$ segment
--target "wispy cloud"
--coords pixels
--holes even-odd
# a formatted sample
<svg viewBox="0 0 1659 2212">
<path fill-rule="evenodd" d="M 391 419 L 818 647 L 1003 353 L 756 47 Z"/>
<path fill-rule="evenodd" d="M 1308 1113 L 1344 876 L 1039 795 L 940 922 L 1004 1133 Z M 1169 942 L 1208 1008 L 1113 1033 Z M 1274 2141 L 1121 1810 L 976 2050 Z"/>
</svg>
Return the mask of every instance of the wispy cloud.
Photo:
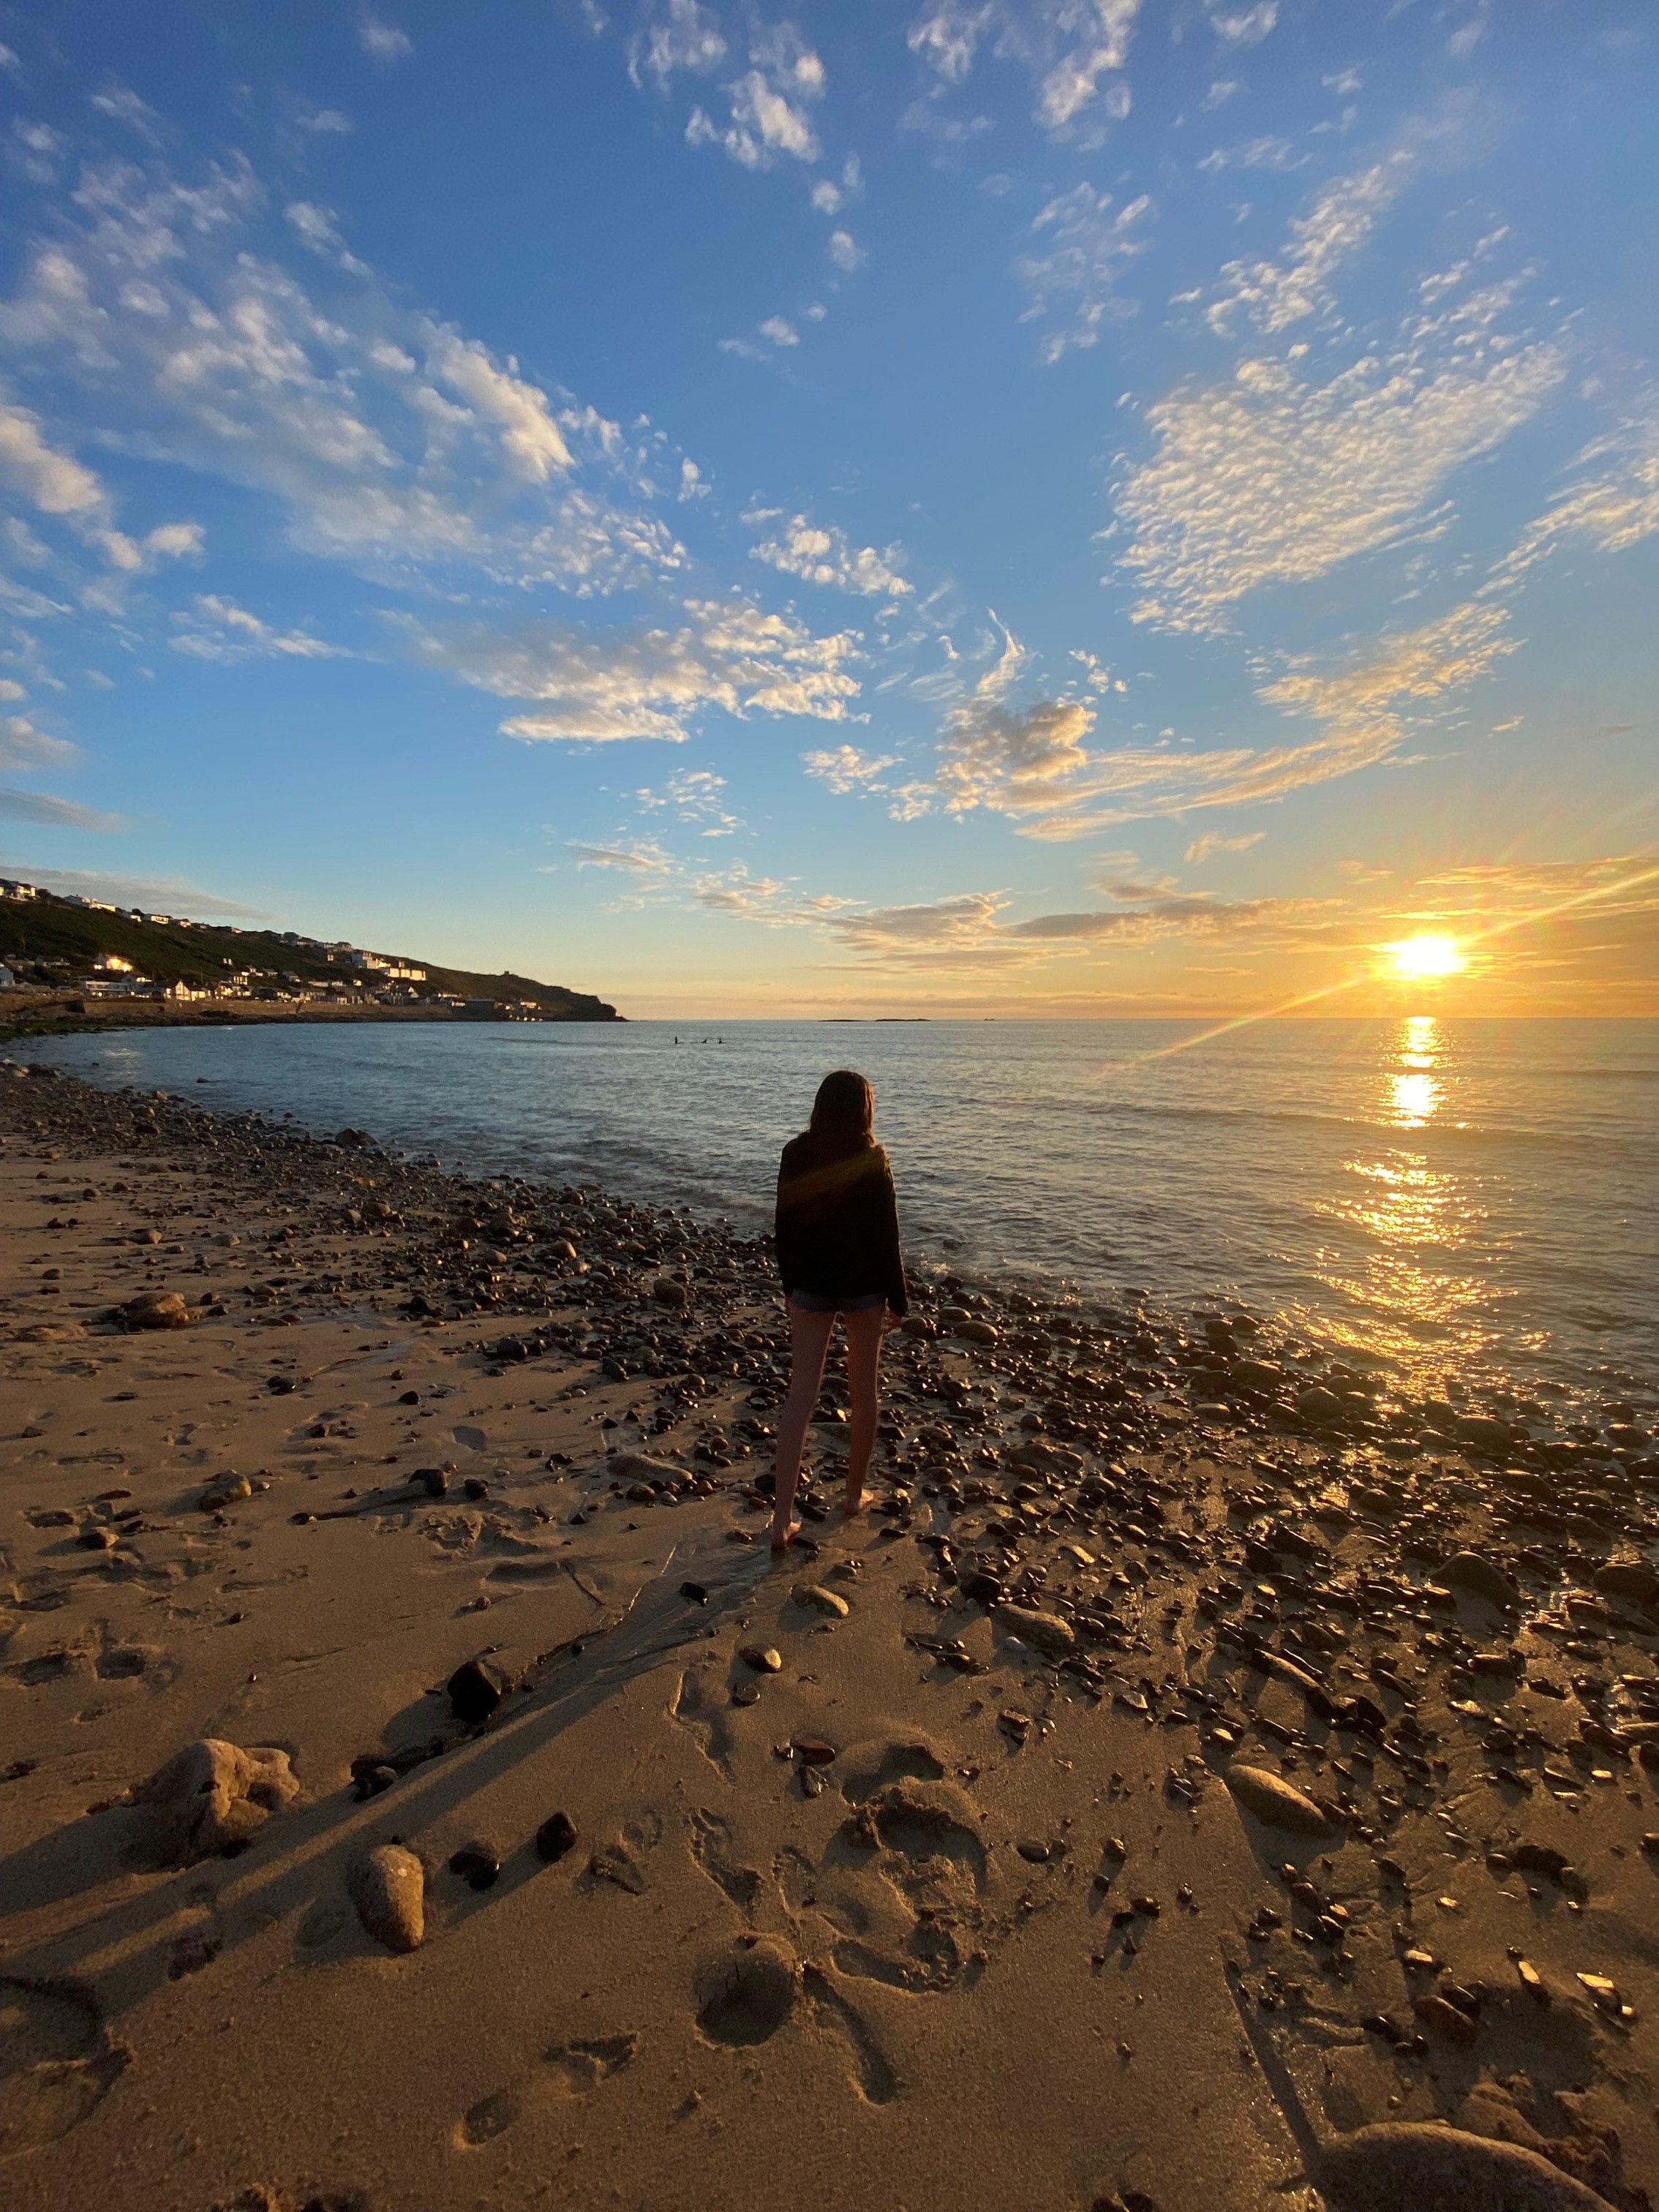
<svg viewBox="0 0 1659 2212">
<path fill-rule="evenodd" d="M 1112 197 L 1084 182 L 1046 204 L 1031 223 L 1032 234 L 1044 250 L 1033 250 L 1016 262 L 1017 272 L 1031 293 L 1031 302 L 1021 319 L 1029 322 L 1063 311 L 1068 318 L 1065 327 L 1049 332 L 1041 343 L 1043 361 L 1053 364 L 1071 349 L 1091 348 L 1097 343 L 1103 322 L 1134 313 L 1135 304 L 1121 299 L 1116 289 L 1121 273 L 1149 246 L 1146 226 L 1154 210 L 1149 196 L 1143 194 L 1115 209 Z"/>
<path fill-rule="evenodd" d="M 267 921 L 272 916 L 262 910 L 208 893 L 176 877 L 147 878 L 120 872 L 67 869 L 39 864 L 8 855 L 0 858 L 0 872 L 60 893 L 103 900 L 117 905 L 215 919 Z"/>
<path fill-rule="evenodd" d="M 0 818 L 32 823 L 36 824 L 102 831 L 115 831 L 129 826 L 122 816 L 104 812 L 52 795 L 8 787 L 0 788 Z"/>
<path fill-rule="evenodd" d="M 624 872 L 641 876 L 662 877 L 672 873 L 672 864 L 668 856 L 655 844 L 637 843 L 630 846 L 605 846 L 571 840 L 566 842 L 566 849 L 576 856 L 579 867 L 598 867 Z"/>
<path fill-rule="evenodd" d="M 981 52 L 1021 62 L 1035 81 L 1036 120 L 1051 133 L 1066 136 L 1090 120 L 1118 118 L 1129 112 L 1129 89 L 1124 76 L 1141 0 L 929 0 L 907 33 L 910 48 L 948 85 L 965 82 Z"/>
<path fill-rule="evenodd" d="M 377 62 L 390 63 L 406 58 L 413 52 L 412 41 L 402 29 L 368 11 L 360 19 L 359 37 L 362 50 Z"/>
<path fill-rule="evenodd" d="M 726 779 L 711 770 L 686 769 L 674 771 L 659 787 L 641 787 L 633 794 L 636 803 L 645 812 L 672 811 L 678 821 L 696 827 L 703 839 L 729 836 L 744 826 L 740 817 L 729 811 L 726 796 L 728 787 Z"/>
<path fill-rule="evenodd" d="M 419 569 L 458 568 L 521 587 L 544 583 L 584 596 L 663 575 L 684 562 L 684 550 L 649 508 L 660 447 L 630 439 L 592 410 L 556 394 L 448 322 L 396 301 L 340 244 L 327 211 L 297 202 L 290 227 L 331 266 L 326 305 L 258 246 L 266 195 L 240 160 L 192 184 L 118 162 L 86 172 L 74 215 L 32 250 L 16 293 L 0 304 L 0 340 L 20 359 L 41 361 L 86 387 L 114 429 L 150 453 L 274 497 L 296 546 L 398 584 Z M 72 470 L 59 476 L 57 496 L 74 502 L 94 496 Z M 27 425 L 13 431 L 14 466 L 45 466 L 20 442 Z"/>
<path fill-rule="evenodd" d="M 115 526 L 115 501 L 94 471 L 49 441 L 39 416 L 0 397 L 0 481 L 22 496 L 40 515 L 63 520 L 85 543 L 97 549 L 109 569 L 129 575 L 146 572 L 162 558 L 176 558 L 200 550 L 203 532 L 195 522 L 179 522 L 158 526 L 137 541 Z"/>
<path fill-rule="evenodd" d="M 1550 340 L 1515 345 L 1481 331 L 1478 315 L 1459 312 L 1423 327 L 1393 356 L 1367 356 L 1328 377 L 1273 359 L 1243 359 L 1228 385 L 1188 387 L 1146 410 L 1157 451 L 1126 473 L 1116 489 L 1116 511 L 1133 536 L 1120 558 L 1146 587 L 1134 617 L 1178 632 L 1220 629 L 1237 600 L 1267 586 L 1311 581 L 1350 560 L 1399 541 L 1457 470 L 1488 453 L 1528 421 L 1565 380 L 1565 350 Z"/>
<path fill-rule="evenodd" d="M 173 618 L 177 629 L 170 641 L 173 649 L 198 659 L 227 664 L 258 658 L 320 659 L 349 657 L 346 647 L 326 642 L 301 629 L 280 631 L 234 602 L 218 594 L 197 595 L 190 611 L 175 613 Z"/>
<path fill-rule="evenodd" d="M 1274 800 L 1389 759 L 1425 717 L 1488 672 L 1515 647 L 1503 606 L 1471 599 L 1427 625 L 1387 639 L 1334 671 L 1299 663 L 1261 688 L 1260 696 L 1289 715 L 1322 724 L 1318 738 L 1290 745 L 1198 749 L 1139 745 L 1090 748 L 1097 710 L 1092 702 L 1069 696 L 1014 704 L 1013 693 L 1030 672 L 1030 656 L 1010 635 L 998 660 L 945 717 L 932 792 L 951 813 L 987 809 L 1013 819 L 1021 836 L 1045 842 L 1069 842 L 1137 819 Z"/>
<path fill-rule="evenodd" d="M 715 121 L 701 105 L 694 108 L 684 135 L 691 146 L 716 145 L 742 167 L 753 170 L 769 168 L 780 155 L 807 164 L 817 161 L 822 150 L 810 118 L 810 108 L 823 97 L 827 80 L 822 60 L 791 23 L 756 25 L 749 42 L 750 68 L 724 87 L 728 112 L 725 124 Z M 680 50 L 691 51 L 697 35 L 693 26 Z M 689 60 L 674 65 L 700 68 L 711 64 Z M 653 68 L 652 72 L 665 85 L 668 73 Z M 707 11 L 694 9 L 689 15 L 702 20 Z"/>
<path fill-rule="evenodd" d="M 66 766 L 80 759 L 79 749 L 70 742 L 43 731 L 27 717 L 21 715 L 0 715 L 0 768 L 28 771 L 39 768 Z M 9 700 L 23 697 L 22 687 L 9 682 L 0 688 L 0 696 Z"/>
<path fill-rule="evenodd" d="M 793 618 L 764 613 L 746 601 L 685 601 L 686 619 L 674 627 L 586 632 L 544 623 L 509 631 L 483 625 L 406 626 L 415 653 L 425 665 L 447 669 L 465 682 L 500 696 L 538 702 L 536 711 L 513 716 L 500 726 L 507 734 L 526 738 L 596 743 L 635 738 L 684 741 L 691 718 L 713 707 L 738 718 L 757 713 L 842 720 L 860 684 L 848 670 L 860 652 L 855 632 L 817 635 Z"/>
<path fill-rule="evenodd" d="M 897 599 L 911 593 L 914 588 L 900 572 L 903 550 L 895 544 L 880 551 L 872 547 L 854 547 L 840 527 L 817 526 L 804 514 L 787 515 L 783 509 L 759 507 L 746 512 L 743 520 L 754 528 L 768 527 L 767 535 L 752 550 L 751 557 L 804 580 L 860 596 Z"/>
<path fill-rule="evenodd" d="M 860 792 L 880 792 L 889 788 L 884 780 L 886 771 L 897 764 L 897 756 L 868 754 L 849 744 L 833 748 L 811 750 L 800 757 L 808 775 L 825 784 L 834 795 L 844 796 Z"/>
<path fill-rule="evenodd" d="M 1575 545 L 1603 555 L 1628 550 L 1659 531 L 1659 394 L 1651 394 L 1613 431 L 1591 443 L 1577 457 L 1568 482 L 1540 516 L 1522 532 L 1515 547 L 1495 568 L 1487 589 L 1504 592 L 1544 559 Z"/>
<path fill-rule="evenodd" d="M 1183 858 L 1189 866 L 1199 866 L 1218 853 L 1236 853 L 1248 850 L 1261 841 L 1267 834 L 1263 830 L 1231 836 L 1218 831 L 1206 831 L 1187 846 Z"/>
</svg>

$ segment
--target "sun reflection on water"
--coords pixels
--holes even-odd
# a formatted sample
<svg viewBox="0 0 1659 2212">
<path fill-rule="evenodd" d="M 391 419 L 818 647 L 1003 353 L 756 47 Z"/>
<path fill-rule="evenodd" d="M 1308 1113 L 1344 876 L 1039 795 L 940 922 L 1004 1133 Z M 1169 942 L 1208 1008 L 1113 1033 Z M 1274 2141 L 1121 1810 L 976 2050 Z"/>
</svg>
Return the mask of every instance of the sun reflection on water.
<svg viewBox="0 0 1659 2212">
<path fill-rule="evenodd" d="M 1410 1370 L 1426 1360 L 1436 1366 L 1474 1354 L 1488 1334 L 1482 1283 L 1458 1262 L 1483 1231 L 1486 1211 L 1478 1188 L 1455 1166 L 1449 1168 L 1413 1144 L 1367 1147 L 1345 1162 L 1344 1185 L 1321 1208 L 1339 1232 L 1322 1255 L 1321 1279 L 1350 1309 L 1355 1349 L 1398 1358 Z M 1422 1014 L 1403 1020 L 1389 1037 L 1378 1064 L 1378 1120 L 1402 1132 L 1432 1130 L 1448 1104 L 1449 1045 L 1435 1017 Z"/>
</svg>

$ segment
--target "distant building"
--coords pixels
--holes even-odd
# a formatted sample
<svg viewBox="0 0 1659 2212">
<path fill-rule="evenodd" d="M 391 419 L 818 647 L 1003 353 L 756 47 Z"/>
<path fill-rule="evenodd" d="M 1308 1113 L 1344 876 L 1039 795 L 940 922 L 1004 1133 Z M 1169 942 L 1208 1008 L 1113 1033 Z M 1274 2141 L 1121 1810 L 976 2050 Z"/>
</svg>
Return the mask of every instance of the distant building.
<svg viewBox="0 0 1659 2212">
<path fill-rule="evenodd" d="M 10 968 L 0 962 L 0 990 L 9 990 L 15 988 L 15 977 Z"/>
<path fill-rule="evenodd" d="M 22 901 L 33 900 L 40 896 L 37 887 L 31 884 L 14 879 L 0 878 L 0 896 Z"/>
<path fill-rule="evenodd" d="M 94 963 L 95 971 L 105 974 L 129 975 L 134 973 L 134 964 L 118 955 L 106 952 L 100 956 Z"/>
<path fill-rule="evenodd" d="M 83 994 L 88 998 L 111 998 L 130 996 L 149 992 L 152 988 L 148 978 L 129 971 L 118 975 L 95 975 L 87 980 L 82 987 Z"/>
<path fill-rule="evenodd" d="M 348 956 L 349 965 L 356 969 L 374 973 L 391 979 L 411 981 L 427 981 L 427 971 L 394 957 L 355 949 Z"/>
</svg>

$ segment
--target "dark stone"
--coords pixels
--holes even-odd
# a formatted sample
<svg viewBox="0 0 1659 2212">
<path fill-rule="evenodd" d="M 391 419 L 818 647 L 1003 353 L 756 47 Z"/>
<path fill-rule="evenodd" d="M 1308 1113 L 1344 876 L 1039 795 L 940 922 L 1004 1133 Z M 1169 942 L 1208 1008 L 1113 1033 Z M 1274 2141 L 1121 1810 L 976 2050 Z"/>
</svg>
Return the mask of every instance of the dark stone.
<svg viewBox="0 0 1659 2212">
<path fill-rule="evenodd" d="M 689 1601 L 699 1605 L 707 1605 L 708 1598 L 708 1594 L 706 1588 L 697 1582 L 688 1580 L 680 1584 L 680 1595 Z"/>
<path fill-rule="evenodd" d="M 452 1855 L 448 1862 L 450 1871 L 463 1878 L 474 1892 L 481 1893 L 494 1886 L 500 1877 L 501 1868 L 500 1858 L 490 1846 L 475 1840 L 461 1847 Z"/>
<path fill-rule="evenodd" d="M 398 1402 L 405 1405 L 416 1405 L 420 1402 L 418 1390 L 410 1389 L 400 1394 Z"/>
<path fill-rule="evenodd" d="M 422 1468 L 415 1471 L 410 1479 L 411 1487 L 424 1490 L 428 1496 L 437 1498 L 447 1494 L 448 1485 L 447 1470 L 441 1468 Z"/>
<path fill-rule="evenodd" d="M 474 1476 L 465 1479 L 464 1492 L 468 1499 L 477 1502 L 485 1498 L 489 1495 L 488 1481 L 480 1477 Z"/>
<path fill-rule="evenodd" d="M 530 1348 L 521 1338 L 515 1336 L 507 1336 L 500 1340 L 494 1347 L 492 1356 L 501 1363 L 514 1363 L 526 1361 L 532 1356 Z"/>
<path fill-rule="evenodd" d="M 295 1385 L 294 1378 L 278 1374 L 273 1374 L 268 1377 L 265 1388 L 273 1395 L 288 1395 L 294 1391 Z"/>
<path fill-rule="evenodd" d="M 445 1687 L 455 1717 L 466 1725 L 480 1725 L 490 1718 L 512 1686 L 508 1677 L 488 1659 L 473 1659 L 463 1663 L 450 1677 Z"/>
<path fill-rule="evenodd" d="M 988 1607 L 1001 1603 L 1004 1595 L 1004 1584 L 995 1577 L 981 1571 L 972 1571 L 959 1578 L 958 1586 L 965 1595 L 974 1601 Z"/>
<path fill-rule="evenodd" d="M 1552 1847 L 1530 1842 L 1522 1842 L 1512 1847 L 1508 1855 L 1514 1865 L 1524 1870 L 1542 1874 L 1558 1881 L 1571 1870 L 1571 1863 L 1565 1854 Z"/>
<path fill-rule="evenodd" d="M 535 1845 L 539 1856 L 546 1863 L 552 1863 L 562 1857 L 574 1847 L 577 1838 L 574 1826 L 568 1815 L 562 1810 L 556 1811 L 540 1825 L 535 1834 Z"/>
</svg>

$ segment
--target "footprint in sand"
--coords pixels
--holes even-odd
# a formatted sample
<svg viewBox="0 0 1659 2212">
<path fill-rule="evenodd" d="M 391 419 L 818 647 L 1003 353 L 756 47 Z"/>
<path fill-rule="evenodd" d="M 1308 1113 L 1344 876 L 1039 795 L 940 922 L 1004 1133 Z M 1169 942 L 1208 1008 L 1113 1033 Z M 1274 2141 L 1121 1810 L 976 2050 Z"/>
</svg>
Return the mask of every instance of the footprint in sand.
<svg viewBox="0 0 1659 2212">
<path fill-rule="evenodd" d="M 771 2039 L 792 2015 L 797 1992 L 797 1962 L 775 1942 L 749 1940 L 732 1954 L 714 1960 L 699 1977 L 697 2026 L 710 2042 L 731 2046 L 756 2045 Z"/>
<path fill-rule="evenodd" d="M 0 2160 L 58 2140 L 81 2124 L 99 2104 L 127 2064 L 127 2051 L 110 2042 L 96 1999 L 73 1982 L 38 1981 L 0 1976 Z"/>
<path fill-rule="evenodd" d="M 799 1961 L 778 1942 L 752 1938 L 741 1939 L 734 1953 L 709 1962 L 697 1980 L 697 2027 L 708 2042 L 738 2049 L 769 2041 L 795 2014 L 798 1998 L 804 1998 L 814 2021 L 844 2038 L 849 2048 L 854 2082 L 866 2102 L 885 2104 L 898 2093 L 898 2077 L 869 2023 L 841 1991 L 826 1967 Z"/>
<path fill-rule="evenodd" d="M 637 2034 L 626 2033 L 608 2038 L 568 2043 L 551 2048 L 544 2054 L 541 2071 L 516 2087 L 493 2092 L 469 2108 L 455 2130 L 455 2141 L 461 2148 L 477 2148 L 493 2141 L 515 2124 L 535 2100 L 550 2096 L 561 2099 L 582 2097 L 631 2063 L 640 2045 Z"/>
<path fill-rule="evenodd" d="M 730 1827 L 718 1814 L 702 1808 L 690 1814 L 690 1849 L 697 1866 L 745 1916 L 751 1915 L 761 1890 L 762 1878 L 757 1870 L 739 1865 L 733 1856 Z"/>
<path fill-rule="evenodd" d="M 670 1709 L 674 1719 L 688 1729 L 701 1752 L 728 1782 L 734 1779 L 732 1760 L 733 1737 L 725 1700 L 705 1674 L 690 1669 L 679 1677 Z"/>
</svg>

